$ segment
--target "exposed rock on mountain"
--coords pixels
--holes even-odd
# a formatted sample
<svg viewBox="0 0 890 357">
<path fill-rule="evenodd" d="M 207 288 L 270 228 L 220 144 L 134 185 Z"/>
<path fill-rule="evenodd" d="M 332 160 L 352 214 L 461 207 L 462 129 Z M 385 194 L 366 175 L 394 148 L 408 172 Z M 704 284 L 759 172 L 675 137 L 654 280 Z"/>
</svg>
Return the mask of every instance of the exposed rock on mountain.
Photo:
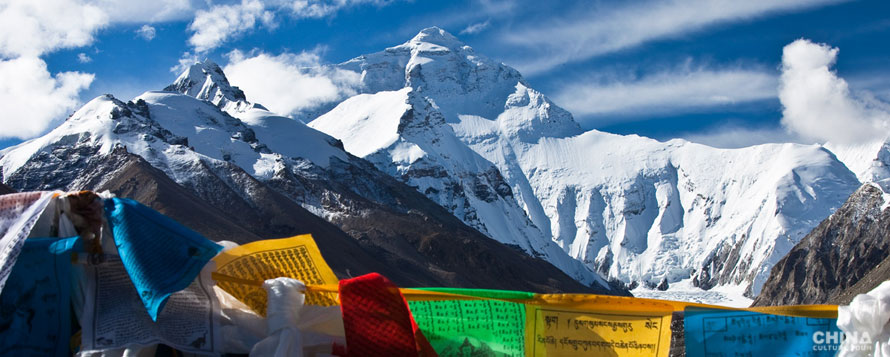
<svg viewBox="0 0 890 357">
<path fill-rule="evenodd" d="M 887 260 L 890 253 L 890 210 L 884 209 L 884 193 L 877 185 L 869 183 L 858 189 L 841 208 L 821 223 L 776 264 L 760 295 L 754 301 L 754 305 L 773 305 L 839 303 L 849 302 L 856 293 L 868 291 L 889 277 Z"/>
</svg>

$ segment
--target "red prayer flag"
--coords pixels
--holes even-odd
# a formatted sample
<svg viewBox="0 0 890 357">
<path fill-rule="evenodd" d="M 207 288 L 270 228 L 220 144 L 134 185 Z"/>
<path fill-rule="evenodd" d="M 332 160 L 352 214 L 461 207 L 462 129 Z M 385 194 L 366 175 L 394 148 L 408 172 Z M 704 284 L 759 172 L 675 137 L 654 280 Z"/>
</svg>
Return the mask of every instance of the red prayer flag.
<svg viewBox="0 0 890 357">
<path fill-rule="evenodd" d="M 407 356 L 437 356 L 434 351 L 419 329 L 410 312 L 407 302 L 394 284 L 380 274 L 373 273 L 350 279 L 340 280 L 339 285 L 341 308 L 347 345 L 345 350 L 340 346 L 335 346 L 334 353 L 343 356 Z"/>
</svg>

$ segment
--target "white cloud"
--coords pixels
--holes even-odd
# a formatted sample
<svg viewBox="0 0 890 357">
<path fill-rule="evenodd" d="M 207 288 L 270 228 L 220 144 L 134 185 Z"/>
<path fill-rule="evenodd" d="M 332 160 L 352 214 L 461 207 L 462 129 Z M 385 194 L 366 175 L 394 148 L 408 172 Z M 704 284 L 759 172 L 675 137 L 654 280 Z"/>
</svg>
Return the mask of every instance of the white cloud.
<svg viewBox="0 0 890 357">
<path fill-rule="evenodd" d="M 214 6 L 208 10 L 199 10 L 188 29 L 194 33 L 188 40 L 189 44 L 193 46 L 197 52 L 205 52 L 218 46 L 233 37 L 252 29 L 260 22 L 267 26 L 274 27 L 274 15 L 271 11 L 267 11 L 262 1 L 258 0 L 242 0 L 240 4 Z"/>
<path fill-rule="evenodd" d="M 299 19 L 304 18 L 321 18 L 330 16 L 343 9 L 359 5 L 369 4 L 377 6 L 385 6 L 396 0 L 269 0 L 265 2 L 261 0 L 241 0 L 240 4 L 222 5 L 211 6 L 208 10 L 198 10 L 193 21 L 187 29 L 194 34 L 187 40 L 197 53 L 201 53 L 214 49 L 229 40 L 253 29 L 260 23 L 270 30 L 277 28 L 276 13 L 281 12 L 288 16 Z"/>
<path fill-rule="evenodd" d="M 196 7 L 206 3 L 202 0 L 163 0 L 143 1 L 121 0 L 1 0 L 0 5 L 0 58 L 14 58 L 20 56 L 39 56 L 58 49 L 83 47 L 92 43 L 94 34 L 111 23 L 154 22 L 181 20 L 193 17 Z M 146 25 L 137 32 L 148 40 L 154 33 L 152 26 Z"/>
<path fill-rule="evenodd" d="M 35 57 L 20 57 L 12 60 L 0 60 L 0 94 L 0 108 L 4 108 L 0 117 L 0 138 L 17 138 L 26 139 L 40 134 L 46 130 L 51 123 L 77 108 L 79 92 L 89 87 L 95 75 L 76 72 L 64 72 L 51 76 L 47 70 L 45 62 Z"/>
<path fill-rule="evenodd" d="M 490 20 L 487 21 L 473 24 L 468 26 L 458 33 L 462 35 L 465 34 L 476 34 L 481 32 L 488 28 L 490 24 Z"/>
<path fill-rule="evenodd" d="M 108 24 L 109 18 L 103 10 L 96 6 L 73 0 L 5 0 L 0 3 L 0 58 L 13 58 L 21 56 L 35 57 L 57 49 L 80 47 L 92 43 L 94 32 Z"/>
<path fill-rule="evenodd" d="M 79 94 L 92 83 L 95 75 L 76 72 L 64 72 L 50 75 L 46 64 L 39 56 L 59 49 L 80 47 L 92 44 L 96 31 L 108 25 L 109 17 L 103 9 L 88 2 L 77 0 L 2 0 L 0 4 L 0 80 L 0 126 L 0 138 L 15 138 L 26 139 L 41 134 L 54 122 L 79 105 Z M 76 56 L 82 64 L 92 60 L 84 52 Z"/>
<path fill-rule="evenodd" d="M 312 52 L 304 52 L 297 54 L 286 53 L 275 56 L 260 52 L 246 55 L 239 51 L 234 51 L 229 54 L 229 64 L 223 69 L 231 83 L 245 91 L 249 100 L 262 104 L 272 111 L 284 115 L 291 115 L 302 110 L 311 109 L 319 105 L 356 94 L 356 89 L 360 84 L 360 74 L 353 72 L 321 65 L 319 54 Z"/>
<path fill-rule="evenodd" d="M 378 6 L 386 6 L 395 0 L 297 0 L 292 2 L 291 7 L 294 15 L 298 18 L 321 18 L 330 16 L 345 8 L 368 4 Z"/>
<path fill-rule="evenodd" d="M 206 2 L 202 0 L 157 0 L 145 1 L 123 0 L 85 0 L 104 10 L 110 17 L 112 21 L 120 23 L 152 23 L 169 21 L 184 20 L 192 18 L 197 7 L 202 6 Z"/>
<path fill-rule="evenodd" d="M 529 58 L 516 58 L 515 64 L 524 74 L 532 74 L 547 71 L 563 64 L 582 60 L 636 46 L 649 41 L 675 36 L 721 23 L 740 21 L 770 14 L 840 2 L 845 0 L 788 0 L 784 1 L 764 0 L 679 0 L 657 1 L 653 0 L 612 9 L 599 8 L 579 14 L 572 18 L 563 18 L 544 23 L 536 22 L 523 28 L 513 29 L 502 34 L 501 38 L 508 43 L 526 47 L 531 54 Z"/>
<path fill-rule="evenodd" d="M 211 6 L 209 10 L 198 10 L 193 21 L 187 29 L 195 33 L 189 38 L 189 44 L 194 47 L 196 52 L 201 53 L 215 48 L 234 37 L 254 29 L 258 22 L 268 29 L 273 30 L 278 26 L 275 18 L 277 14 L 291 17 L 296 19 L 329 17 L 344 9 L 362 5 L 385 6 L 399 0 L 264 0 L 241 0 L 241 4 Z"/>
<path fill-rule="evenodd" d="M 91 84 L 96 76 L 92 74 L 73 72 L 49 73 L 46 63 L 39 57 L 56 50 L 87 46 L 93 43 L 96 32 L 114 22 L 148 22 L 167 21 L 191 17 L 194 9 L 193 2 L 201 4 L 203 0 L 161 0 L 149 1 L 111 0 L 0 0 L 0 95 L 0 107 L 5 108 L 0 114 L 0 138 L 15 137 L 25 139 L 42 133 L 55 121 L 60 119 L 79 105 L 79 94 Z M 79 53 L 76 58 L 83 64 L 93 60 L 85 53 Z"/>
<path fill-rule="evenodd" d="M 774 76 L 763 71 L 746 69 L 691 69 L 686 67 L 672 71 L 667 71 L 641 78 L 622 81 L 612 81 L 583 80 L 563 87 L 554 97 L 556 102 L 576 115 L 603 116 L 620 116 L 662 113 L 673 113 L 700 108 L 720 106 L 773 98 L 776 96 L 776 80 Z"/>
<path fill-rule="evenodd" d="M 886 137 L 890 125 L 890 115 L 887 104 L 870 95 L 856 95 L 850 91 L 847 82 L 830 69 L 837 59 L 838 49 L 824 44 L 817 44 L 805 39 L 800 39 L 784 47 L 782 59 L 782 74 L 780 82 L 779 97 L 784 108 L 782 123 L 788 129 L 810 139 L 848 144 Z"/>
<path fill-rule="evenodd" d="M 184 52 L 180 57 L 176 65 L 172 66 L 169 70 L 174 74 L 178 75 L 185 71 L 191 66 L 196 63 L 201 61 L 201 58 L 196 54 L 189 52 Z"/>
<path fill-rule="evenodd" d="M 156 29 L 152 26 L 145 24 L 137 30 L 136 29 L 136 34 L 147 41 L 151 41 L 156 35 Z"/>
<path fill-rule="evenodd" d="M 115 22 L 137 23 L 142 22 L 154 23 L 189 19 L 193 17 L 196 10 L 209 2 L 202 0 L 163 0 L 143 1 L 121 0 L 92 0 L 99 4 L 113 17 Z"/>
</svg>

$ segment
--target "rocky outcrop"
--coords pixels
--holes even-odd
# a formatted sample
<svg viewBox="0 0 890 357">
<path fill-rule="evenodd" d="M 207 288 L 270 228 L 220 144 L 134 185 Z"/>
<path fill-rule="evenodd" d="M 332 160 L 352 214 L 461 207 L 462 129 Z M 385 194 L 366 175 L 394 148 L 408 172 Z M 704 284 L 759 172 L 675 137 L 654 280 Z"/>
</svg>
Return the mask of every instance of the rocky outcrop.
<svg viewBox="0 0 890 357">
<path fill-rule="evenodd" d="M 886 261 L 890 252 L 890 210 L 881 210 L 884 202 L 882 189 L 872 184 L 864 184 L 832 215 L 823 221 L 775 265 L 761 293 L 754 301 L 754 305 L 822 304 L 849 301 L 852 293 L 868 291 L 888 277 L 888 265 Z"/>
</svg>

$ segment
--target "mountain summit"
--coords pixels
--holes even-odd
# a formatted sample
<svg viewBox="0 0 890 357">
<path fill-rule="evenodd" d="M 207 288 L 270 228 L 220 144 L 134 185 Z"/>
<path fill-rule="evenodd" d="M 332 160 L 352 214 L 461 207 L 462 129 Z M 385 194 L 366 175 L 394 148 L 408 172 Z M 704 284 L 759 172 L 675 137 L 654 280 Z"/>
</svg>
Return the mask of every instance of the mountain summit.
<svg viewBox="0 0 890 357">
<path fill-rule="evenodd" d="M 771 268 L 801 238 L 839 206 L 860 185 L 856 177 L 828 151 L 815 145 L 765 145 L 733 150 L 718 149 L 679 140 L 664 143 L 645 138 L 582 130 L 571 114 L 528 85 L 517 70 L 479 55 L 444 30 L 428 27 L 406 43 L 352 59 L 338 66 L 361 75 L 364 93 L 348 99 L 308 125 L 343 141 L 346 150 L 370 161 L 381 170 L 414 187 L 467 223 L 493 238 L 568 267 L 553 246 L 606 277 L 625 283 L 641 294 L 661 294 L 650 289 L 661 286 L 672 292 L 713 296 L 712 303 L 734 299 L 740 304 L 757 295 Z"/>
<path fill-rule="evenodd" d="M 465 46 L 459 39 L 441 28 L 433 26 L 422 30 L 406 44 L 417 44 L 421 45 L 426 44 L 430 44 L 442 46 L 453 50 L 461 48 Z"/>
</svg>

